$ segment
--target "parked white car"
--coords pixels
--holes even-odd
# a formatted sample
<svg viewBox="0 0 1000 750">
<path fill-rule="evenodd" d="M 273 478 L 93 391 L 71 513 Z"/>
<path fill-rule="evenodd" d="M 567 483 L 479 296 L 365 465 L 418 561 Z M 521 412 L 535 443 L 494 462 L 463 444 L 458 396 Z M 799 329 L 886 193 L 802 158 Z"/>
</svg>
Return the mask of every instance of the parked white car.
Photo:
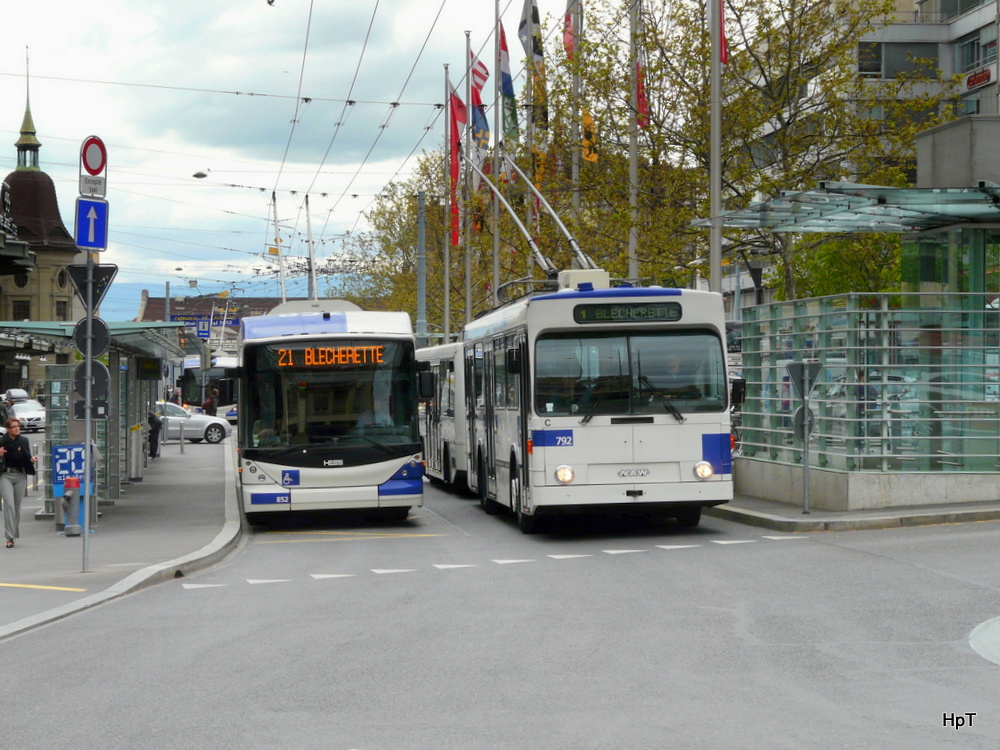
<svg viewBox="0 0 1000 750">
<path fill-rule="evenodd" d="M 32 399 L 24 399 L 26 400 L 14 401 L 8 405 L 9 415 L 17 418 L 20 422 L 24 432 L 36 432 L 44 429 L 46 425 L 46 409 L 39 401 Z"/>
<path fill-rule="evenodd" d="M 213 444 L 220 442 L 232 433 L 232 426 L 226 419 L 219 417 L 213 417 L 206 414 L 192 412 L 176 404 L 165 402 L 156 402 L 156 410 L 162 420 L 161 440 L 180 440 L 182 425 L 184 438 L 196 444 L 203 440 Z"/>
</svg>

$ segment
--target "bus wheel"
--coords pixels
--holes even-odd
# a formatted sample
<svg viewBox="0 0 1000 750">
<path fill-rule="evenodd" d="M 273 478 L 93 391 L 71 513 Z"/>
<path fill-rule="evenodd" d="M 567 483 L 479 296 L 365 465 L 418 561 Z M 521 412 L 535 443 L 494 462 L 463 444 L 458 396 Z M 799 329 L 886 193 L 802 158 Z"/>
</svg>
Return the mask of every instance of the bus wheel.
<svg viewBox="0 0 1000 750">
<path fill-rule="evenodd" d="M 517 521 L 518 527 L 523 534 L 534 534 L 538 529 L 538 517 L 533 515 L 528 515 L 523 511 L 520 481 L 516 471 L 516 466 L 511 462 L 510 489 L 510 495 L 512 507 Z"/>
<path fill-rule="evenodd" d="M 680 528 L 692 528 L 697 526 L 700 521 L 702 510 L 700 506 L 681 508 L 674 515 L 676 523 Z"/>
<path fill-rule="evenodd" d="M 450 452 L 447 444 L 445 444 L 442 461 L 442 477 L 444 485 L 450 488 L 453 482 L 451 471 Z"/>
<path fill-rule="evenodd" d="M 405 521 L 408 517 L 411 507 L 394 507 L 392 508 L 384 508 L 380 510 L 380 517 L 387 521 Z"/>
<path fill-rule="evenodd" d="M 481 506 L 488 515 L 493 515 L 497 514 L 499 510 L 499 506 L 487 496 L 488 491 L 487 487 L 485 463 L 481 455 L 477 462 L 477 492 Z"/>
</svg>

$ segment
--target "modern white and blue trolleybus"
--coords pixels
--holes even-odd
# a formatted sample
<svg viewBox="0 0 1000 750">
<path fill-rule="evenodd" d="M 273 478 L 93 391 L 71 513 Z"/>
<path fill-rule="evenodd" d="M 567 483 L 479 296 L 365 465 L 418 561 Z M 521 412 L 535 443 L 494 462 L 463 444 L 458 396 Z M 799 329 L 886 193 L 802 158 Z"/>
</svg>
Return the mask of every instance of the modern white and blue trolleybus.
<svg viewBox="0 0 1000 750">
<path fill-rule="evenodd" d="M 467 443 L 468 481 L 488 513 L 507 508 L 516 515 L 520 530 L 531 534 L 541 516 L 613 508 L 674 517 L 684 527 L 698 524 L 703 507 L 727 503 L 733 495 L 725 320 L 721 294 L 686 289 L 610 287 L 607 273 L 596 268 L 560 272 L 558 290 L 523 298 L 488 313 L 465 325 L 462 342 L 468 429 Z"/>
<path fill-rule="evenodd" d="M 270 315 L 243 318 L 240 343 L 239 468 L 244 509 L 250 522 L 262 520 L 264 513 L 341 509 L 378 509 L 386 518 L 405 519 L 411 506 L 421 506 L 423 467 L 418 422 L 418 383 L 429 385 L 429 375 L 416 372 L 414 336 L 407 313 L 363 311 L 352 303 L 336 300 L 280 304 Z"/>
</svg>

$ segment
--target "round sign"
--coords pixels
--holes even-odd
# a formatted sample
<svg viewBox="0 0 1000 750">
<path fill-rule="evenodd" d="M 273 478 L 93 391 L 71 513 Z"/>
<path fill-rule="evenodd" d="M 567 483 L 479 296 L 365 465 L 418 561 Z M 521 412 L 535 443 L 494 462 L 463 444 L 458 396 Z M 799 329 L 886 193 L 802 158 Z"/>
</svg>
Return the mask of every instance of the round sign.
<svg viewBox="0 0 1000 750">
<path fill-rule="evenodd" d="M 793 415 L 793 431 L 795 435 L 799 440 L 804 441 L 811 435 L 816 425 L 816 417 L 814 412 L 810 409 L 800 406 Z"/>
<path fill-rule="evenodd" d="M 93 176 L 98 176 L 105 170 L 107 163 L 107 152 L 102 140 L 96 136 L 89 136 L 83 143 L 81 150 L 81 161 L 86 171 Z"/>
<path fill-rule="evenodd" d="M 105 321 L 97 317 L 92 317 L 91 357 L 97 357 L 103 355 L 108 349 L 110 342 L 110 331 Z M 86 354 L 87 332 L 87 321 L 84 317 L 75 324 L 73 335 L 74 342 L 79 352 Z"/>
<path fill-rule="evenodd" d="M 91 365 L 91 395 L 92 401 L 102 401 L 108 398 L 110 387 L 110 374 L 108 369 L 100 360 L 92 360 Z M 86 362 L 80 362 L 74 370 L 74 389 L 80 396 L 85 396 L 87 380 L 86 375 Z"/>
</svg>

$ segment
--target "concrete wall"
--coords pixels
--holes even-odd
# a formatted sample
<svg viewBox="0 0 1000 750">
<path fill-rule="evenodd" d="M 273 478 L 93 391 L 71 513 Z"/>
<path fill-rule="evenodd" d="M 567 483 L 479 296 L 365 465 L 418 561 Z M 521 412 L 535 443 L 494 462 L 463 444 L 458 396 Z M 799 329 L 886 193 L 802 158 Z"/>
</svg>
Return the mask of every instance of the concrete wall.
<svg viewBox="0 0 1000 750">
<path fill-rule="evenodd" d="M 1000 115 L 969 115 L 917 134 L 917 188 L 942 188 L 975 187 L 978 180 L 988 180 L 1000 184 Z"/>
<path fill-rule="evenodd" d="M 1000 485 L 995 474 L 945 473 L 884 474 L 877 472 L 841 472 L 809 467 L 810 508 L 841 511 L 984 501 L 1000 500 Z M 803 471 L 801 466 L 773 463 L 739 456 L 734 461 L 734 482 L 737 493 L 798 505 L 803 503 Z"/>
</svg>

